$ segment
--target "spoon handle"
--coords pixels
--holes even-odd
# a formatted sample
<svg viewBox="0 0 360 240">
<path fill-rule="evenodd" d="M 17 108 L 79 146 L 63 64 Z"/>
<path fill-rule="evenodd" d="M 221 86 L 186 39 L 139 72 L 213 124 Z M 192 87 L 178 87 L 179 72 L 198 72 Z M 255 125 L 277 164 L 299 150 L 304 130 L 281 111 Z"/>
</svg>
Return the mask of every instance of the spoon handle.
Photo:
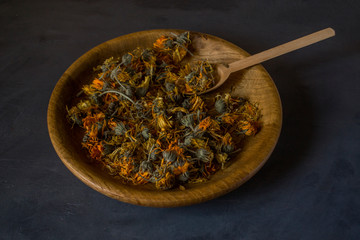
<svg viewBox="0 0 360 240">
<path fill-rule="evenodd" d="M 230 63 L 228 70 L 230 72 L 235 72 L 248 67 L 261 63 L 268 60 L 279 56 L 293 51 L 307 46 L 334 36 L 335 36 L 335 31 L 331 28 L 327 28 L 308 35 L 278 46 L 262 52 L 256 54 L 245 58 L 241 60 Z"/>
</svg>

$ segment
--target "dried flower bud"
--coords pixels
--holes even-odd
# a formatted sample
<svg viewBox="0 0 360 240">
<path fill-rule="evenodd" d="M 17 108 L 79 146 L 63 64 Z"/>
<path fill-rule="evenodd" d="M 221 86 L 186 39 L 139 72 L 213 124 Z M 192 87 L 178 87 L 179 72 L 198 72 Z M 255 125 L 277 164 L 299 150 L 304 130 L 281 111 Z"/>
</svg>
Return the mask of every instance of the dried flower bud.
<svg viewBox="0 0 360 240">
<path fill-rule="evenodd" d="M 125 88 L 121 89 L 122 94 L 123 93 L 130 98 L 132 98 L 134 94 L 133 91 L 132 87 L 128 85 L 124 84 L 123 83 L 123 87 Z"/>
<path fill-rule="evenodd" d="M 140 171 L 144 172 L 149 171 L 147 172 L 152 172 L 153 170 L 153 164 L 149 161 L 143 161 L 141 162 L 139 167 Z"/>
<path fill-rule="evenodd" d="M 189 115 L 185 115 L 181 120 L 181 124 L 187 127 L 191 127 L 189 128 L 193 127 L 194 121 L 194 119 L 193 114 L 187 114 Z"/>
<path fill-rule="evenodd" d="M 183 112 L 179 111 L 177 112 L 176 113 L 176 120 L 179 121 L 183 118 L 184 114 Z"/>
<path fill-rule="evenodd" d="M 166 106 L 165 105 L 164 101 L 162 97 L 157 97 L 153 100 L 154 108 L 157 108 L 158 110 L 159 111 L 165 109 Z"/>
<path fill-rule="evenodd" d="M 183 182 L 184 182 L 188 181 L 190 175 L 188 171 L 187 171 L 183 173 L 178 176 L 178 179 Z"/>
<path fill-rule="evenodd" d="M 198 148 L 195 154 L 197 158 L 204 162 L 209 162 L 213 159 L 214 155 L 212 152 L 210 152 L 207 150 L 203 148 L 200 148 L 199 150 Z"/>
<path fill-rule="evenodd" d="M 108 107 L 108 111 L 110 112 L 111 115 L 114 111 L 116 111 L 117 106 L 118 108 L 119 103 L 117 102 L 111 102 Z"/>
<path fill-rule="evenodd" d="M 185 100 L 184 98 L 184 101 L 182 103 L 182 107 L 183 107 L 188 110 L 188 108 L 189 110 L 191 106 L 190 101 L 187 97 Z"/>
<path fill-rule="evenodd" d="M 189 36 L 189 32 L 184 32 L 180 34 L 176 35 L 177 34 L 172 34 L 175 35 L 175 41 L 180 44 L 183 45 L 184 45 L 190 42 Z"/>
<path fill-rule="evenodd" d="M 141 56 L 143 61 L 148 62 L 150 61 L 153 54 L 151 50 L 150 49 L 146 49 L 142 52 Z"/>
<path fill-rule="evenodd" d="M 123 55 L 122 58 L 122 65 L 123 63 L 126 67 L 127 66 L 131 63 L 132 59 L 133 58 L 131 54 L 127 53 Z"/>
<path fill-rule="evenodd" d="M 165 190 L 169 189 L 173 187 L 175 183 L 175 176 L 169 172 L 167 172 L 164 177 L 157 181 L 155 185 L 157 189 Z"/>
<path fill-rule="evenodd" d="M 222 151 L 226 153 L 230 153 L 234 151 L 234 146 L 229 144 L 224 145 L 222 147 Z"/>
<path fill-rule="evenodd" d="M 149 129 L 148 128 L 144 128 L 141 133 L 145 140 L 148 140 L 149 139 L 151 134 L 150 133 Z"/>
<path fill-rule="evenodd" d="M 174 90 L 175 86 L 175 84 L 171 82 L 165 82 L 165 87 L 166 91 L 170 92 Z"/>
<path fill-rule="evenodd" d="M 173 151 L 164 151 L 162 152 L 164 160 L 168 162 L 175 162 L 177 158 L 177 154 Z"/>
<path fill-rule="evenodd" d="M 116 68 L 112 70 L 110 74 L 110 78 L 113 80 L 117 79 L 117 75 L 119 74 L 119 69 L 117 66 Z"/>
<path fill-rule="evenodd" d="M 228 159 L 228 154 L 224 153 L 220 153 L 222 154 L 216 154 L 215 157 L 218 163 L 221 164 L 223 170 L 224 166 L 224 165 Z"/>
<path fill-rule="evenodd" d="M 125 134 L 127 130 L 126 127 L 123 122 L 118 122 L 115 128 L 114 129 L 116 135 L 123 135 Z"/>
<path fill-rule="evenodd" d="M 222 114 L 226 112 L 227 108 L 225 101 L 221 98 L 220 98 L 216 100 L 215 104 L 215 108 L 218 113 Z"/>
<path fill-rule="evenodd" d="M 151 152 L 150 152 L 149 156 L 149 160 L 153 161 L 156 160 L 160 152 L 160 151 L 156 149 L 154 150 Z"/>
</svg>

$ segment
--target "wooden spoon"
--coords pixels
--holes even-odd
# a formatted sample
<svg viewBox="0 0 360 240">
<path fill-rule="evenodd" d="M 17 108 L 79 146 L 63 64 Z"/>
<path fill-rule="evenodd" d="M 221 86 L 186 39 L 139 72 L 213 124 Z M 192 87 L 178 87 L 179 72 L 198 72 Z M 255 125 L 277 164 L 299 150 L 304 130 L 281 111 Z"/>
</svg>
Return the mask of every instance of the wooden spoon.
<svg viewBox="0 0 360 240">
<path fill-rule="evenodd" d="M 335 36 L 335 31 L 331 28 L 327 28 L 314 33 L 313 33 L 289 42 L 270 49 L 259 53 L 231 63 L 227 65 L 221 64 L 217 64 L 216 69 L 218 81 L 215 86 L 199 94 L 207 93 L 214 90 L 221 86 L 229 77 L 231 73 L 256 65 L 268 60 L 279 56 L 293 51 L 307 46 L 326 39 Z"/>
</svg>

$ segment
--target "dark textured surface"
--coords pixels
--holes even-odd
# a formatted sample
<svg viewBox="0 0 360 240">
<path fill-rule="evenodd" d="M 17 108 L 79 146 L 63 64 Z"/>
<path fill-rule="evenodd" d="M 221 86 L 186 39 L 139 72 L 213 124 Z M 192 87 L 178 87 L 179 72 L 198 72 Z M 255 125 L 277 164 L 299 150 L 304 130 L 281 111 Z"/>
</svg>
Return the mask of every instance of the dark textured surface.
<svg viewBox="0 0 360 240">
<path fill-rule="evenodd" d="M 4 1 L 0 2 L 0 228 L 0 239 L 229 239 L 359 239 L 360 231 L 360 64 L 360 3 L 356 1 L 308 1 L 304 0 L 286 1 L 232 1 L 228 0 L 203 2 L 146 0 L 124 1 Z M 301 36 L 329 26 L 336 30 L 336 37 L 268 62 L 264 64 L 278 87 L 283 102 L 284 118 L 283 129 L 278 145 L 266 165 L 250 180 L 238 189 L 220 198 L 199 205 L 170 209 L 159 209 L 134 206 L 113 200 L 94 191 L 82 183 L 65 168 L 53 149 L 48 136 L 46 124 L 47 105 L 51 92 L 60 76 L 73 61 L 95 45 L 120 35 L 142 30 L 161 28 L 177 28 L 209 33 L 231 41 L 251 53 L 255 53 Z"/>
</svg>

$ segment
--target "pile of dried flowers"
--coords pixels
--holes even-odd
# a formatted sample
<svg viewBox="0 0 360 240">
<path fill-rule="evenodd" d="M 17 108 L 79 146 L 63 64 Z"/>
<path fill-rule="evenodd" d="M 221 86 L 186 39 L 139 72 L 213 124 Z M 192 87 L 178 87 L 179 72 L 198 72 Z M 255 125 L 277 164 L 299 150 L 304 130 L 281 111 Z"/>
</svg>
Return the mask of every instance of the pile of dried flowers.
<svg viewBox="0 0 360 240">
<path fill-rule="evenodd" d="M 151 48 L 143 49 L 138 48 L 117 59 L 111 57 L 95 69 L 98 74 L 91 84 L 83 86 L 81 100 L 68 110 L 68 117 L 72 124 L 78 125 L 85 130 L 82 144 L 87 150 L 91 158 L 104 166 L 110 174 L 116 176 L 129 183 L 137 184 L 154 183 L 156 188 L 164 190 L 176 187 L 184 188 L 184 183 L 195 183 L 205 181 L 228 162 L 232 154 L 238 152 L 244 139 L 257 133 L 260 127 L 260 112 L 258 106 L 242 98 L 233 97 L 228 94 L 217 95 L 214 99 L 196 95 L 214 85 L 213 68 L 209 62 L 201 61 L 191 65 L 182 63 L 183 58 L 190 53 L 188 49 L 191 43 L 189 32 L 178 35 L 163 36 L 156 40 Z"/>
</svg>

